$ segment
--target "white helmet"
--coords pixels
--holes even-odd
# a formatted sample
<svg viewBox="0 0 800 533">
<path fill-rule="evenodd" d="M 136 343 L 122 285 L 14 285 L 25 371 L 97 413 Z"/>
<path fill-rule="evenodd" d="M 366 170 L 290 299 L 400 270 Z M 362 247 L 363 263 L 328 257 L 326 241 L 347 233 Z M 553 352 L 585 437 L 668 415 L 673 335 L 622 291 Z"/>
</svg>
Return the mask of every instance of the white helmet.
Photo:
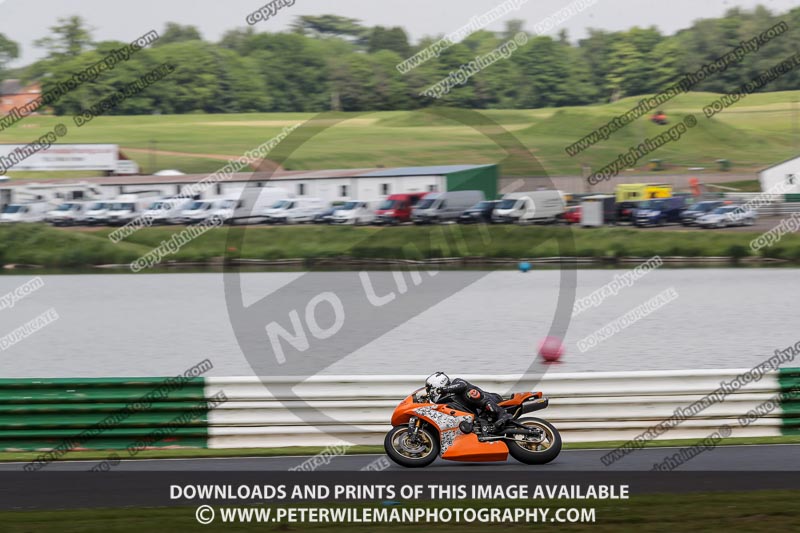
<svg viewBox="0 0 800 533">
<path fill-rule="evenodd" d="M 425 382 L 426 390 L 433 401 L 438 401 L 438 395 L 435 394 L 435 390 L 450 385 L 450 379 L 444 372 L 436 372 L 428 377 Z"/>
</svg>

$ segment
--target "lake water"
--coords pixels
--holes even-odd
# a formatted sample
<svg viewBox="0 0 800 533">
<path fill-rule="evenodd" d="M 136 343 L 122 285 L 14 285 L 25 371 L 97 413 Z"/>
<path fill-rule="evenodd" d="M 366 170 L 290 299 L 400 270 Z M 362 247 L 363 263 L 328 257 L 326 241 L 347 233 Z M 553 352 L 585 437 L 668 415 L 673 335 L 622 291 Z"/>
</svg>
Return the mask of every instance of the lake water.
<svg viewBox="0 0 800 533">
<path fill-rule="evenodd" d="M 232 324 L 244 321 L 242 313 L 231 314 L 226 299 L 225 276 L 239 276 L 245 306 L 264 298 L 262 305 L 250 309 L 257 318 L 284 317 L 278 322 L 291 333 L 290 311 L 295 310 L 302 321 L 308 302 L 323 292 L 343 302 L 347 326 L 315 344 L 309 352 L 290 363 L 291 371 L 312 374 L 425 374 L 441 369 L 454 373 L 514 374 L 536 366 L 535 354 L 538 343 L 548 332 L 564 280 L 558 270 L 535 270 L 525 274 L 514 271 L 443 271 L 433 276 L 422 273 L 417 287 L 409 277 L 404 293 L 389 272 L 198 273 L 41 275 L 44 285 L 9 308 L 0 309 L 0 337 L 53 307 L 60 318 L 0 352 L 1 377 L 32 377 L 164 376 L 177 374 L 207 357 L 215 364 L 209 375 L 226 376 L 251 375 L 255 372 L 241 349 L 269 351 L 263 326 L 237 328 Z M 755 365 L 775 350 L 799 341 L 800 273 L 797 269 L 661 268 L 572 319 L 565 335 L 566 352 L 561 363 L 548 369 L 554 372 L 705 368 L 745 368 Z M 584 353 L 576 343 L 660 293 L 671 288 L 677 297 Z M 578 298 L 606 284 L 624 270 L 585 270 L 575 271 Z M 335 329 L 336 314 L 329 303 L 320 303 L 317 328 L 322 336 Z M 0 276 L 0 297 L 37 275 L 33 273 Z M 373 300 L 396 296 L 390 304 L 377 306 L 365 294 L 365 277 L 374 288 Z"/>
</svg>

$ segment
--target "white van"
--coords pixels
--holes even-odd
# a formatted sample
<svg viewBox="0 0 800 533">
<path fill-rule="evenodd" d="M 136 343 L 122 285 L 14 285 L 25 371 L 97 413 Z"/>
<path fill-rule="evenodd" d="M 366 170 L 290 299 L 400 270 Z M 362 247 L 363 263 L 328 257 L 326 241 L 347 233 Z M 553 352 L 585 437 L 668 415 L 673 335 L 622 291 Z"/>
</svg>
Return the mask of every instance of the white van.
<svg viewBox="0 0 800 533">
<path fill-rule="evenodd" d="M 219 207 L 223 199 L 217 199 L 195 200 L 190 203 L 175 216 L 170 221 L 175 224 L 195 224 L 200 223 L 210 218 Z"/>
<path fill-rule="evenodd" d="M 325 210 L 329 204 L 318 198 L 290 198 L 278 201 L 269 208 L 265 210 L 263 214 L 267 223 L 285 223 L 289 224 L 296 223 L 308 222 L 312 221 L 315 216 Z"/>
<path fill-rule="evenodd" d="M 354 225 L 365 224 L 370 224 L 374 222 L 376 217 L 375 212 L 376 206 L 368 202 L 358 201 L 349 201 L 338 207 L 330 221 L 335 224 L 350 224 Z"/>
<path fill-rule="evenodd" d="M 19 203 L 7 205 L 0 214 L 0 222 L 6 223 L 21 222 L 39 222 L 43 221 L 48 211 L 52 209 L 53 204 L 46 202 L 31 202 L 29 203 Z"/>
<path fill-rule="evenodd" d="M 168 224 L 186 208 L 197 199 L 179 196 L 171 196 L 152 202 L 144 212 L 143 217 L 149 218 L 153 224 Z"/>
<path fill-rule="evenodd" d="M 79 218 L 78 223 L 89 225 L 106 224 L 107 222 L 108 211 L 112 203 L 108 201 L 96 201 L 88 204 Z"/>
<path fill-rule="evenodd" d="M 473 191 L 452 191 L 440 193 L 429 193 L 415 205 L 412 211 L 411 219 L 415 224 L 432 223 L 447 221 L 456 221 L 465 210 L 485 199 L 484 192 L 475 190 Z"/>
<path fill-rule="evenodd" d="M 504 195 L 493 211 L 492 220 L 496 223 L 527 223 L 542 222 L 551 223 L 556 221 L 558 216 L 564 213 L 567 208 L 561 191 L 553 190 L 541 190 L 537 191 L 511 193 Z"/>
<path fill-rule="evenodd" d="M 82 202 L 69 201 L 60 204 L 54 210 L 48 211 L 44 219 L 45 222 L 48 222 L 55 226 L 69 226 L 74 225 L 79 222 L 83 214 L 83 211 L 89 204 Z"/>
<path fill-rule="evenodd" d="M 159 196 L 158 192 L 152 191 L 143 192 L 123 194 L 112 200 L 105 218 L 106 224 L 113 226 L 116 225 L 122 226 L 142 215 L 147 208 L 152 204 L 153 200 Z"/>
<path fill-rule="evenodd" d="M 245 222 L 249 219 L 262 219 L 264 210 L 274 205 L 278 201 L 289 197 L 290 193 L 284 189 L 271 187 L 247 187 L 241 192 L 226 195 L 221 202 L 219 208 L 215 210 L 214 214 L 226 223 L 233 224 L 240 222 Z"/>
</svg>

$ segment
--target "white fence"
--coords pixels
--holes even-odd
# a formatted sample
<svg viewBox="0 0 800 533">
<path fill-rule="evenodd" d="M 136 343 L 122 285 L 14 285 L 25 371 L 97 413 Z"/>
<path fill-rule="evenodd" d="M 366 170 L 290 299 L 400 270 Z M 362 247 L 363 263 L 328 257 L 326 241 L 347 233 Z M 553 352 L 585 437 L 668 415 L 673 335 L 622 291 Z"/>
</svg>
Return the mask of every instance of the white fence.
<svg viewBox="0 0 800 533">
<path fill-rule="evenodd" d="M 343 443 L 358 444 L 381 444 L 393 410 L 402 399 L 424 384 L 425 376 L 317 376 L 293 386 L 295 379 L 273 378 L 207 378 L 206 398 L 223 389 L 229 400 L 208 414 L 209 448 L 335 445 Z M 732 380 L 747 370 L 727 370 L 654 371 L 617 373 L 550 373 L 537 380 L 529 378 L 519 381 L 519 376 L 463 376 L 485 390 L 502 393 L 540 389 L 550 400 L 550 407 L 532 415 L 548 419 L 561 431 L 565 442 L 583 442 L 630 439 L 673 415 L 677 408 L 686 408 L 720 387 L 721 382 Z M 782 413 L 780 407 L 745 428 L 738 427 L 737 419 L 776 395 L 780 389 L 776 373 L 770 373 L 738 390 L 662 435 L 663 439 L 704 437 L 725 423 L 734 428 L 733 437 L 781 435 Z"/>
<path fill-rule="evenodd" d="M 766 193 L 758 192 L 727 192 L 723 194 L 723 198 L 739 203 L 758 202 L 758 206 L 756 210 L 759 216 L 778 216 L 791 214 L 796 212 L 800 212 L 800 202 L 785 202 L 783 194 Z"/>
</svg>

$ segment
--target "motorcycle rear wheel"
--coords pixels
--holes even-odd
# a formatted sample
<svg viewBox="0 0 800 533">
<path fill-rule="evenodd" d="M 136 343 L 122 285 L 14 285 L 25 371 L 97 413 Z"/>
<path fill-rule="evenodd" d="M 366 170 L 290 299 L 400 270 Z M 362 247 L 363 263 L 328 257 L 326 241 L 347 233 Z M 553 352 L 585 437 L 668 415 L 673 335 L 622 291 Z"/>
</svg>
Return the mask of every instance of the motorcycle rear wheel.
<svg viewBox="0 0 800 533">
<path fill-rule="evenodd" d="M 540 442 L 533 442 L 529 438 L 522 435 L 514 435 L 514 439 L 506 441 L 510 453 L 513 458 L 523 463 L 533 465 L 549 463 L 559 455 L 562 447 L 562 442 L 561 437 L 557 429 L 550 423 L 542 419 L 531 417 L 527 417 L 516 420 L 527 427 L 538 429 L 544 433 L 544 439 Z"/>
<path fill-rule="evenodd" d="M 420 427 L 418 431 L 419 442 L 411 442 L 409 428 L 405 426 L 396 426 L 387 433 L 384 443 L 385 450 L 390 459 L 401 466 L 412 468 L 427 466 L 435 460 L 439 453 L 440 448 L 438 436 L 427 427 Z"/>
</svg>

